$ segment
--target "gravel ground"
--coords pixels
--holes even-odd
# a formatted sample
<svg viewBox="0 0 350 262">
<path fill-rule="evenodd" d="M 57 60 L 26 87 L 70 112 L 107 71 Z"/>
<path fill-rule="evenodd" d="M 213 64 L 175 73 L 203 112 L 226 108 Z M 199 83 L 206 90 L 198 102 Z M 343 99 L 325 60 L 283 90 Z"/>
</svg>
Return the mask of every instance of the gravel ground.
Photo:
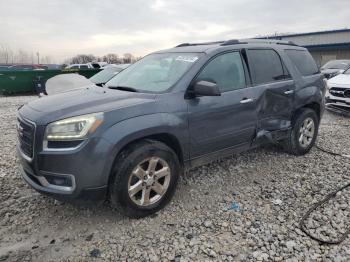
<svg viewBox="0 0 350 262">
<path fill-rule="evenodd" d="M 341 245 L 320 245 L 302 232 L 298 225 L 300 219 L 312 204 L 324 198 L 328 193 L 349 182 L 350 159 L 325 153 L 315 148 L 307 155 L 300 157 L 291 156 L 275 147 L 267 147 L 236 155 L 193 170 L 182 177 L 173 201 L 164 209 L 154 216 L 143 219 L 133 220 L 124 217 L 109 208 L 108 204 L 97 207 L 76 207 L 58 202 L 39 194 L 33 190 L 21 179 L 18 161 L 15 155 L 16 131 L 16 109 L 19 105 L 36 98 L 29 96 L 0 98 L 0 237 L 0 261 L 92 261 L 114 260 L 147 261 L 169 260 L 182 261 L 205 261 L 209 260 L 250 261 L 350 261 L 350 236 Z M 350 200 L 350 190 L 344 190 L 328 203 L 316 210 L 306 222 L 311 232 L 325 239 L 335 239 L 349 226 Z M 350 155 L 350 142 L 349 135 L 350 119 L 326 112 L 321 124 L 318 144 L 328 150 Z"/>
</svg>

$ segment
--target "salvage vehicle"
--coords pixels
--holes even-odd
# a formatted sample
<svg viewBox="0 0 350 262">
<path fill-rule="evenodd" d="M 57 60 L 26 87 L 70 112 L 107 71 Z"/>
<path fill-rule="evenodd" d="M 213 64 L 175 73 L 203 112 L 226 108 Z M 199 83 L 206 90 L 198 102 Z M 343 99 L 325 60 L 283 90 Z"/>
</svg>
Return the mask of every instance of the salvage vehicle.
<svg viewBox="0 0 350 262">
<path fill-rule="evenodd" d="M 350 67 L 350 60 L 332 60 L 328 62 L 323 66 L 321 68 L 321 73 L 328 79 L 329 79 L 336 76 L 337 75 L 342 73 Z"/>
<path fill-rule="evenodd" d="M 93 76 L 89 78 L 89 80 L 99 86 L 102 86 L 117 74 L 129 66 L 131 64 L 121 64 L 119 65 L 110 65 L 106 67 L 103 68 L 103 70 Z"/>
<path fill-rule="evenodd" d="M 104 88 L 94 86 L 42 98 L 29 102 L 18 110 L 18 151 L 23 169 L 22 175 L 26 182 L 36 190 L 59 200 L 72 202 L 104 200 L 108 199 L 114 207 L 131 217 L 143 217 L 158 211 L 169 202 L 174 193 L 179 176 L 186 170 L 229 155 L 247 150 L 268 143 L 282 144 L 287 151 L 295 155 L 304 155 L 313 147 L 318 133 L 319 123 L 324 110 L 325 81 L 314 60 L 307 50 L 290 42 L 248 39 L 206 43 L 182 44 L 170 49 L 150 54 L 122 71 L 107 83 Z"/>
<path fill-rule="evenodd" d="M 113 77 L 124 69 L 130 65 L 128 64 L 122 64 L 120 65 L 110 65 L 101 71 L 97 73 L 88 79 L 81 75 L 75 73 L 71 74 L 63 74 L 57 75 L 47 80 L 45 86 L 45 90 L 47 95 L 51 95 L 60 93 L 75 90 L 73 89 L 83 88 L 94 84 L 101 87 Z"/>
<path fill-rule="evenodd" d="M 326 93 L 326 108 L 332 111 L 345 114 L 350 116 L 350 68 L 343 73 L 338 75 L 327 81 L 328 89 Z"/>
</svg>

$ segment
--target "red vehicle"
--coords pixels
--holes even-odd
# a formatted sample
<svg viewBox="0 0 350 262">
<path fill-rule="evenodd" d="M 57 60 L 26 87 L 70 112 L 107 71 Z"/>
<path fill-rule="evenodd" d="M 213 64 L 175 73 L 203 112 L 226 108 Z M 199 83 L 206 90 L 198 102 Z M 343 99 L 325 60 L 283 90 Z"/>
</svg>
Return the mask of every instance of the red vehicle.
<svg viewBox="0 0 350 262">
<path fill-rule="evenodd" d="M 46 66 L 33 64 L 19 64 L 17 65 L 13 65 L 9 67 L 8 66 L 8 70 L 46 70 L 47 68 Z"/>
</svg>

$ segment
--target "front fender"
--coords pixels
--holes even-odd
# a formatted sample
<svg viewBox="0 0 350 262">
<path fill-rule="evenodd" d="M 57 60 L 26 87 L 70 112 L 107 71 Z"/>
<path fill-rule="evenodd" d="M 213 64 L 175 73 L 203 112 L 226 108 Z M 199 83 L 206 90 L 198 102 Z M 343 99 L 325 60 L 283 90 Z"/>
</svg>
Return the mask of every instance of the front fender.
<svg viewBox="0 0 350 262">
<path fill-rule="evenodd" d="M 109 175 L 113 165 L 113 163 L 118 153 L 128 144 L 142 138 L 159 134 L 167 134 L 171 135 L 177 139 L 181 147 L 183 154 L 183 159 L 189 159 L 189 136 L 186 115 L 183 113 L 172 114 L 166 113 L 159 113 L 155 114 L 145 115 L 127 119 L 117 123 L 106 130 L 101 136 L 114 146 L 109 155 L 109 159 L 106 162 L 106 169 L 103 173 Z"/>
</svg>

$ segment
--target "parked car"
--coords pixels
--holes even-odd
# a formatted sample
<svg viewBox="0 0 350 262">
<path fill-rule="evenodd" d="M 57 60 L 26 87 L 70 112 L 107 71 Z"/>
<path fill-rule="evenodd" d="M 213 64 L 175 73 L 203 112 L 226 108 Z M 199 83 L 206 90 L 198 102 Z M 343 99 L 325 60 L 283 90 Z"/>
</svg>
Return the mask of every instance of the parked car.
<svg viewBox="0 0 350 262">
<path fill-rule="evenodd" d="M 117 74 L 129 66 L 131 64 L 122 64 L 118 65 L 111 65 L 102 68 L 104 69 L 90 78 L 89 79 L 91 82 L 99 86 L 103 86 L 106 83 Z"/>
<path fill-rule="evenodd" d="M 106 62 L 91 62 L 93 63 L 88 63 L 94 68 L 102 68 L 107 65 L 109 64 Z"/>
<path fill-rule="evenodd" d="M 321 73 L 323 73 L 326 78 L 329 79 L 335 76 L 344 72 L 344 71 L 350 67 L 350 60 L 333 60 L 328 62 L 323 66 L 321 68 Z"/>
<path fill-rule="evenodd" d="M 47 67 L 42 65 L 28 64 L 20 64 L 18 65 L 13 65 L 8 67 L 8 70 L 25 71 L 32 70 L 46 70 L 47 68 Z"/>
<path fill-rule="evenodd" d="M 332 78 L 327 81 L 328 89 L 326 95 L 326 108 L 330 110 L 350 115 L 350 68 L 343 73 L 336 76 Z"/>
<path fill-rule="evenodd" d="M 95 68 L 90 64 L 70 64 L 72 65 L 68 65 L 64 68 L 67 69 L 90 69 Z"/>
<path fill-rule="evenodd" d="M 103 67 L 107 65 L 109 65 L 105 62 L 90 62 L 92 63 L 80 64 L 74 64 L 68 65 L 64 68 L 67 69 L 94 69 L 92 68 L 98 69 Z"/>
<path fill-rule="evenodd" d="M 45 90 L 47 95 L 52 95 L 60 93 L 66 92 L 80 88 L 85 88 L 94 85 L 100 86 L 101 87 L 112 78 L 121 71 L 129 65 L 127 63 L 122 65 L 112 65 L 108 67 L 97 73 L 88 79 L 81 75 L 75 73 L 71 74 L 63 74 L 57 75 L 47 80 L 45 86 Z"/>
<path fill-rule="evenodd" d="M 112 205 L 131 217 L 142 217 L 152 214 L 166 205 L 174 193 L 179 176 L 187 169 L 239 152 L 268 143 L 282 144 L 288 152 L 297 155 L 304 155 L 313 147 L 318 133 L 319 123 L 324 110 L 325 83 L 312 57 L 306 49 L 288 42 L 265 40 L 230 40 L 226 42 L 183 44 L 171 49 L 150 54 L 124 70 L 107 82 L 105 88 L 91 87 L 42 98 L 30 102 L 18 110 L 18 150 L 23 169 L 23 179 L 36 190 L 60 200 L 74 202 L 110 199 Z"/>
<path fill-rule="evenodd" d="M 84 76 L 76 73 L 70 73 L 68 74 L 60 74 L 48 79 L 45 84 L 45 91 L 44 91 L 42 96 L 45 95 L 49 95 L 49 96 L 61 93 L 70 91 L 81 88 L 85 88 L 90 86 L 94 84 L 88 79 Z"/>
</svg>

